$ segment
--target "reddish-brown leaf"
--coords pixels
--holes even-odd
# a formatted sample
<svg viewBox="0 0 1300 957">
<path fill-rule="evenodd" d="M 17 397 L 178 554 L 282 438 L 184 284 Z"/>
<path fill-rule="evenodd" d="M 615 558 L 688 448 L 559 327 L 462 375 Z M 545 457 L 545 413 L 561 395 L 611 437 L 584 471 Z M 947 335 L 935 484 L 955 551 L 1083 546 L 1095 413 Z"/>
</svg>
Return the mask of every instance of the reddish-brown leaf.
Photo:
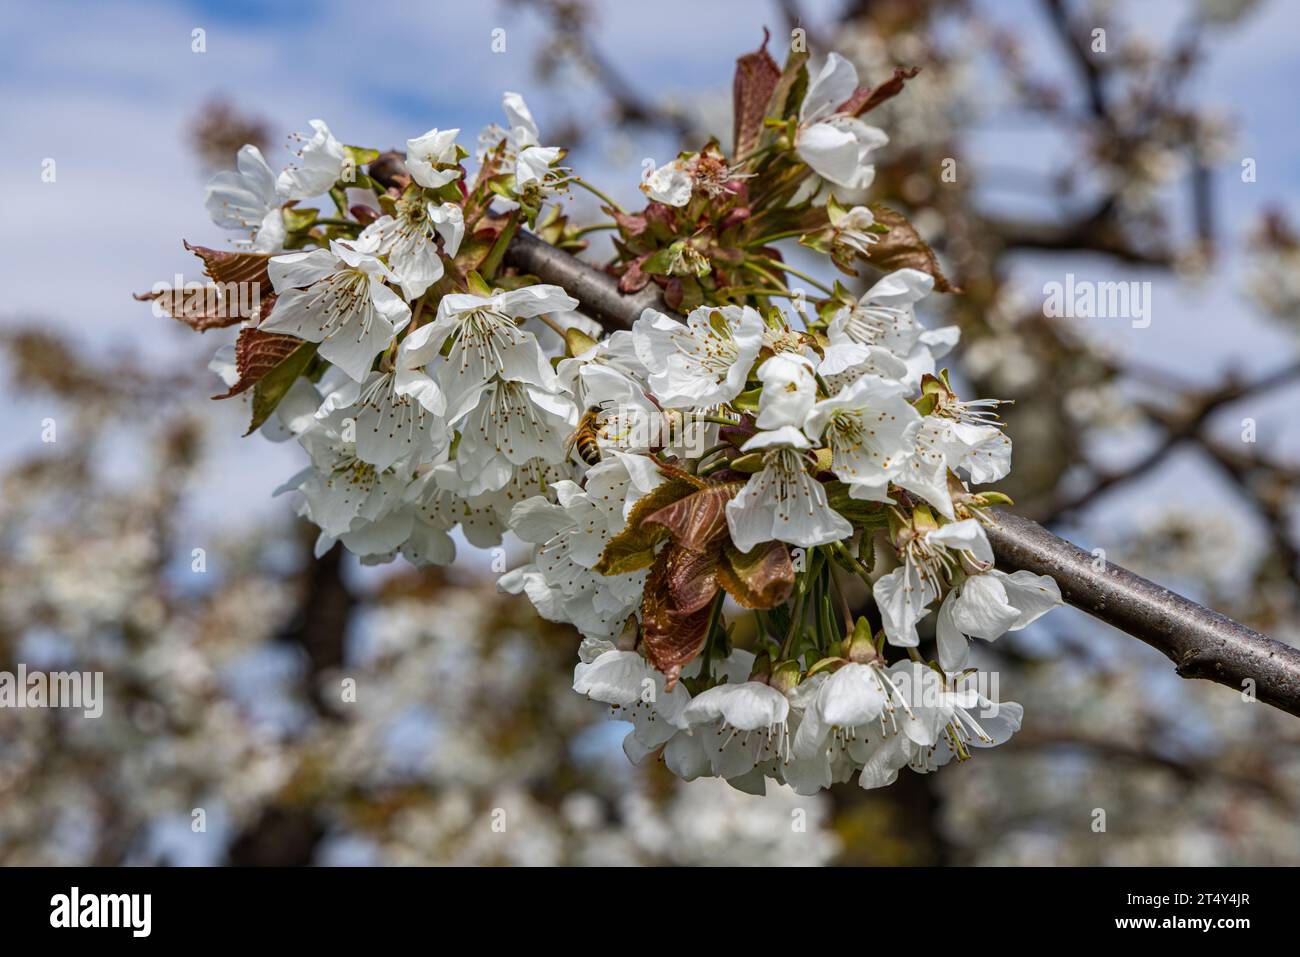
<svg viewBox="0 0 1300 957">
<path fill-rule="evenodd" d="M 934 278 L 934 289 L 939 292 L 961 293 L 960 288 L 951 284 L 943 273 L 936 255 L 929 245 L 922 240 L 911 222 L 897 211 L 878 204 L 871 204 L 870 208 L 876 222 L 888 226 L 889 232 L 881 236 L 878 242 L 872 245 L 869 260 L 873 266 L 886 272 L 904 268 L 913 268 L 929 274 Z"/>
<path fill-rule="evenodd" d="M 840 112 L 845 112 L 851 115 L 860 115 L 870 111 L 884 102 L 899 94 L 903 89 L 906 81 L 916 76 L 921 71 L 919 67 L 897 68 L 891 78 L 873 89 L 859 88 L 851 98 L 840 108 Z"/>
<path fill-rule="evenodd" d="M 733 145 L 734 157 L 739 160 L 754 149 L 763 133 L 763 123 L 782 72 L 766 49 L 771 34 L 764 28 L 764 39 L 760 48 L 737 59 L 733 85 Z"/>
<path fill-rule="evenodd" d="M 200 332 L 215 328 L 223 328 L 240 323 L 246 317 L 240 316 L 238 308 L 230 308 L 213 292 L 208 291 L 216 287 L 206 287 L 202 289 L 168 289 L 133 295 L 136 300 L 156 302 L 166 314 Z"/>
<path fill-rule="evenodd" d="M 715 547 L 701 552 L 670 545 L 666 579 L 672 600 L 672 606 L 675 613 L 691 615 L 708 604 L 718 592 L 717 573 L 721 557 L 720 549 Z"/>
<path fill-rule="evenodd" d="M 644 524 L 658 524 L 667 528 L 678 546 L 700 552 L 704 551 L 727 534 L 725 506 L 742 486 L 734 483 L 706 487 L 648 515 L 644 520 Z"/>
<path fill-rule="evenodd" d="M 666 306 L 675 311 L 679 311 L 686 293 L 681 279 L 677 277 L 670 277 L 663 283 L 663 296 Z"/>
<path fill-rule="evenodd" d="M 625 271 L 619 280 L 619 292 L 629 294 L 641 291 L 650 281 L 650 275 L 642 270 L 642 263 L 649 257 L 648 253 L 629 262 Z"/>
<path fill-rule="evenodd" d="M 253 386 L 303 345 L 304 340 L 288 335 L 264 332 L 254 327 L 245 327 L 240 331 L 236 344 L 236 368 L 240 379 L 225 393 L 212 398 L 225 399 L 241 393 Z"/>
<path fill-rule="evenodd" d="M 671 479 L 677 479 L 685 482 L 697 489 L 708 487 L 707 482 L 699 477 L 671 463 L 659 461 L 655 463 L 661 474 Z"/>
<path fill-rule="evenodd" d="M 272 292 L 267 266 L 272 254 L 215 250 L 210 248 L 191 245 L 184 241 L 185 248 L 198 256 L 203 261 L 205 274 L 218 283 L 252 283 L 258 286 L 260 295 L 264 297 Z"/>
<path fill-rule="evenodd" d="M 594 570 L 603 575 L 627 574 L 650 566 L 655 560 L 655 547 L 670 535 L 666 528 L 657 525 L 647 526 L 643 524 L 646 517 L 659 509 L 692 491 L 693 485 L 675 478 L 661 484 L 637 501 L 628 516 L 627 526 L 607 542 Z"/>
<path fill-rule="evenodd" d="M 738 603 L 747 608 L 771 608 L 783 603 L 789 596 L 794 584 L 795 574 L 788 548 L 784 543 L 772 541 L 758 545 L 748 553 L 742 553 L 729 542 L 724 547 L 722 557 L 716 571 L 716 580 Z"/>
<path fill-rule="evenodd" d="M 640 214 L 629 214 L 620 210 L 609 207 L 601 207 L 604 211 L 611 215 L 621 231 L 627 236 L 632 237 L 638 236 L 645 232 L 648 226 L 645 216 Z"/>
<path fill-rule="evenodd" d="M 669 691 L 675 686 L 682 669 L 701 652 L 708 635 L 708 629 L 711 618 L 711 608 L 707 603 L 693 614 L 682 614 L 673 607 L 669 582 L 669 555 L 672 549 L 660 553 L 647 579 L 642 599 L 642 639 L 650 662 L 667 677 L 666 687 Z"/>
</svg>

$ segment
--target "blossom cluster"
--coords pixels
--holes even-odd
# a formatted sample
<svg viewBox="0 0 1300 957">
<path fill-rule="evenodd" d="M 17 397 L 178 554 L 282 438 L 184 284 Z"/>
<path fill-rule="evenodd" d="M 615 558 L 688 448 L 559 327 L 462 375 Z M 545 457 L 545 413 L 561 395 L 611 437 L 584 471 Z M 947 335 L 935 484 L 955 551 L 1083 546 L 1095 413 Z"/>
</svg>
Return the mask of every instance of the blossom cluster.
<svg viewBox="0 0 1300 957">
<path fill-rule="evenodd" d="M 573 687 L 632 723 L 624 748 L 634 762 L 657 754 L 680 777 L 716 776 L 755 793 L 771 778 L 805 794 L 857 776 L 863 788 L 889 784 L 904 765 L 923 772 L 1007 739 L 1020 725 L 1020 706 L 992 699 L 985 677 L 968 668 L 968 638 L 987 640 L 1026 626 L 1061 601 L 1050 578 L 997 570 L 984 528 L 1002 495 L 972 489 L 1006 477 L 1012 453 L 992 400 L 961 400 L 940 360 L 958 342 L 958 328 L 925 326 L 915 308 L 933 290 L 951 291 L 934 255 L 900 214 L 854 200 L 872 184 L 871 154 L 889 139 L 859 115 L 902 88 L 904 75 L 868 91 L 848 62 L 833 53 L 814 77 L 798 54 L 782 70 L 761 48 L 738 64 L 733 156 L 715 141 L 652 172 L 641 186 L 651 202 L 630 214 L 563 165 L 564 150 L 546 145 L 522 96 L 505 94 L 506 123 L 480 134 L 472 180 L 457 130 L 429 130 L 396 155 L 341 144 L 322 120 L 302 140 L 300 163 L 276 175 L 253 146 L 208 186 L 207 205 L 217 224 L 246 231 L 244 252 L 198 250 L 212 279 L 260 282 L 265 304 L 213 362 L 233 394 L 252 391 L 253 425 L 274 439 L 299 441 L 311 464 L 283 486 L 320 531 L 319 553 L 339 542 L 366 562 L 451 563 L 459 537 L 478 547 L 501 546 L 506 531 L 531 546 L 530 560 L 500 577 L 501 590 L 526 596 L 544 619 L 571 624 L 584 636 Z M 655 284 L 667 304 L 608 334 L 565 289 L 510 271 L 506 252 L 525 227 L 565 251 L 586 245 L 558 204 L 574 185 L 596 193 L 613 222 L 615 257 L 606 268 L 626 293 Z M 790 265 L 776 242 L 793 238 L 852 277 L 863 262 L 882 275 L 863 292 L 823 284 Z M 871 608 L 851 610 L 849 579 L 872 596 Z M 920 654 L 932 612 L 936 661 Z M 334 213 L 301 203 L 325 195 Z"/>
</svg>

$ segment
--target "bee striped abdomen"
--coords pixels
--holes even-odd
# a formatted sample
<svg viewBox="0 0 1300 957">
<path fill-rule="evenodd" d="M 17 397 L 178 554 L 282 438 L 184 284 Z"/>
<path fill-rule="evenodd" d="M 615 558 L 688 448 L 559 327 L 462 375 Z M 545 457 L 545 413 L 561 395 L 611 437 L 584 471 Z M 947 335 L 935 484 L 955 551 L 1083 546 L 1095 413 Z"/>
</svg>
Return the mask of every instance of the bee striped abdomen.
<svg viewBox="0 0 1300 957">
<path fill-rule="evenodd" d="M 579 455 L 583 461 L 590 465 L 597 465 L 601 460 L 602 454 L 594 432 L 578 435 L 575 444 Z"/>
<path fill-rule="evenodd" d="M 598 440 L 598 418 L 601 410 L 599 406 L 592 406 L 582 416 L 575 430 L 568 441 L 566 451 L 571 451 L 576 448 L 579 456 L 587 464 L 593 466 L 601 461 L 602 455 Z"/>
</svg>

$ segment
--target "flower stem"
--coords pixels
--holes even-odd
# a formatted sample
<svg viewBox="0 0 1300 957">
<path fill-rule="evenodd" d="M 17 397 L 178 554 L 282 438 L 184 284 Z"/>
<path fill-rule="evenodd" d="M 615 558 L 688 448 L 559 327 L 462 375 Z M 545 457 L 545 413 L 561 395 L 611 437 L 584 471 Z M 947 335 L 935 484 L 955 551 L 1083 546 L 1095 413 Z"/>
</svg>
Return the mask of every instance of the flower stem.
<svg viewBox="0 0 1300 957">
<path fill-rule="evenodd" d="M 719 416 L 704 415 L 698 414 L 690 414 L 689 417 L 693 420 L 697 422 L 716 424 L 723 426 L 735 426 L 739 424 L 739 420 L 730 419 Z"/>
<path fill-rule="evenodd" d="M 519 209 L 514 209 L 510 214 L 506 225 L 498 236 L 486 258 L 481 265 L 479 272 L 484 279 L 490 281 L 495 277 L 503 259 L 506 250 L 518 230 L 519 222 Z"/>
<path fill-rule="evenodd" d="M 580 186 L 598 197 L 608 206 L 612 209 L 620 213 L 625 213 L 622 207 L 601 190 L 580 177 L 571 177 L 570 182 Z"/>
<path fill-rule="evenodd" d="M 752 260 L 756 260 L 772 267 L 783 271 L 807 282 L 823 292 L 832 294 L 833 290 L 816 279 L 788 264 L 765 256 L 750 256 L 746 261 L 747 265 Z"/>
<path fill-rule="evenodd" d="M 565 335 L 565 329 L 556 322 L 547 314 L 539 314 L 537 318 L 563 339 Z"/>
<path fill-rule="evenodd" d="M 790 238 L 801 237 L 807 234 L 811 230 L 795 229 L 774 234 L 755 240 L 746 243 L 744 247 L 749 248 L 761 247 L 780 240 Z"/>
<path fill-rule="evenodd" d="M 695 473 L 702 476 L 709 474 L 730 462 L 725 457 L 705 465 L 706 460 L 715 454 L 734 447 L 732 443 L 724 442 L 707 449 L 696 461 Z"/>
<path fill-rule="evenodd" d="M 869 588 L 873 585 L 870 574 L 857 558 L 845 547 L 843 543 L 838 541 L 831 544 L 831 549 L 851 566 L 857 575 L 867 584 Z"/>
<path fill-rule="evenodd" d="M 725 287 L 719 292 L 724 292 L 729 295 L 737 297 L 746 296 L 753 296 L 776 297 L 794 300 L 800 298 L 788 290 L 782 289 L 769 289 L 758 287 Z"/>
<path fill-rule="evenodd" d="M 745 268 L 757 274 L 783 291 L 785 295 L 790 295 L 788 288 L 782 280 L 771 272 L 756 262 L 747 259 L 741 263 L 742 268 Z"/>
<path fill-rule="evenodd" d="M 575 239 L 596 231 L 619 229 L 618 223 L 605 223 L 595 224 L 583 227 L 575 231 L 571 236 Z"/>
<path fill-rule="evenodd" d="M 719 590 L 718 594 L 714 597 L 707 629 L 705 646 L 702 654 L 701 671 L 702 676 L 706 681 L 711 677 L 710 670 L 710 662 L 714 645 L 715 634 L 722 616 L 722 610 L 726 592 Z"/>
</svg>

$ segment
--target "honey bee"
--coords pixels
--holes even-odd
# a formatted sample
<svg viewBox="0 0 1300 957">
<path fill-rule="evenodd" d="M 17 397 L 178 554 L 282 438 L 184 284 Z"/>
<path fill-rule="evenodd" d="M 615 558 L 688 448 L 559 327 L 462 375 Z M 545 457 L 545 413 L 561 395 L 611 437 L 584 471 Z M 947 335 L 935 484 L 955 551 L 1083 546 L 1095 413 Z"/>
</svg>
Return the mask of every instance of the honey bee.
<svg viewBox="0 0 1300 957">
<path fill-rule="evenodd" d="M 599 417 L 603 408 L 599 405 L 592 405 L 586 410 L 579 420 L 576 428 L 567 441 L 565 448 L 566 458 L 576 448 L 581 459 L 590 466 L 598 465 L 603 457 L 598 442 Z"/>
</svg>

